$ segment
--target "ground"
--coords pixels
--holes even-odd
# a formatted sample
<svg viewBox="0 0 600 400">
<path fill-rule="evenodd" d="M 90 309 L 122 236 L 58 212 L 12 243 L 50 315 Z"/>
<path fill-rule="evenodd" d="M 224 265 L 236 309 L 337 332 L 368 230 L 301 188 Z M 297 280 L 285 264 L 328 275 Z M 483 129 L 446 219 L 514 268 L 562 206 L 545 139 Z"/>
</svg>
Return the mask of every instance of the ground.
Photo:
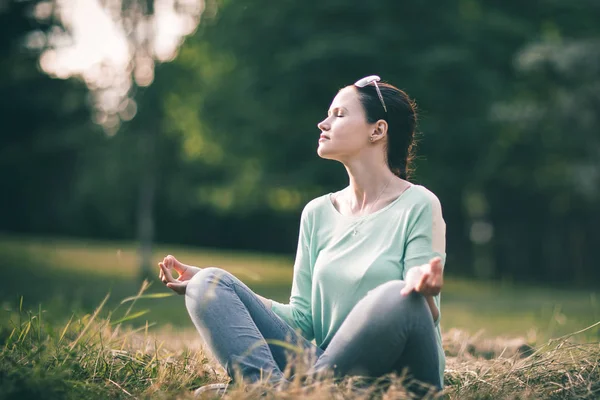
<svg viewBox="0 0 600 400">
<path fill-rule="evenodd" d="M 144 285 L 137 280 L 136 253 L 132 244 L 2 236 L 0 240 L 1 271 L 5 274 L 0 287 L 2 306 L 0 320 L 0 399 L 57 398 L 191 398 L 191 390 L 205 383 L 226 381 L 226 375 L 203 349 L 202 342 L 185 314 L 182 297 L 169 294 L 155 279 Z M 442 325 L 447 362 L 445 394 L 452 399 L 487 398 L 554 398 L 559 399 L 600 398 L 600 328 L 595 323 L 600 320 L 599 293 L 593 291 L 556 289 L 448 278 L 442 298 Z M 285 257 L 165 246 L 155 249 L 156 262 L 168 253 L 195 265 L 216 265 L 233 272 L 258 293 L 282 301 L 289 295 L 292 259 Z M 298 384 L 280 392 L 256 386 L 234 387 L 228 394 L 229 398 L 298 398 L 369 398 L 378 386 L 359 393 L 351 382 L 334 383 L 325 381 L 308 386 Z M 391 384 L 379 387 L 381 398 L 409 398 L 402 385 L 402 377 L 389 377 Z"/>
</svg>

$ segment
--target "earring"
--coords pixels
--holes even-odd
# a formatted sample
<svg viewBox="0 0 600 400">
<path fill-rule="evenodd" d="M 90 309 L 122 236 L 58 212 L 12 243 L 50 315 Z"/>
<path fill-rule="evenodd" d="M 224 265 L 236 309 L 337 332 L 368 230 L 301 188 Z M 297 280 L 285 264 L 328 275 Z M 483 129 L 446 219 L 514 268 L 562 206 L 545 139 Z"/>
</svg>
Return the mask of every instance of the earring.
<svg viewBox="0 0 600 400">
<path fill-rule="evenodd" d="M 372 137 L 370 137 L 370 142 L 373 142 L 374 140 L 374 138 Z"/>
</svg>

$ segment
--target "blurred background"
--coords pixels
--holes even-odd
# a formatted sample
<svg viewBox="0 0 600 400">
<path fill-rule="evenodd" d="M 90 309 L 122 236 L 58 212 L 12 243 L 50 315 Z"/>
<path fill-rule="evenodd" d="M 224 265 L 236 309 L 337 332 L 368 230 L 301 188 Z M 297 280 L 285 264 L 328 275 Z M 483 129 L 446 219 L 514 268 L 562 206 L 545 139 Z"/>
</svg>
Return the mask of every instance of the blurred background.
<svg viewBox="0 0 600 400">
<path fill-rule="evenodd" d="M 125 0 L 0 0 L 0 256 L 4 277 L 0 286 L 3 310 L 13 310 L 20 301 L 36 310 L 39 305 L 58 318 L 93 309 L 109 290 L 115 302 L 138 291 L 143 277 L 152 282 L 150 291 L 165 292 L 157 278 L 156 262 L 168 253 L 196 266 L 215 265 L 232 270 L 259 293 L 283 301 L 288 298 L 301 209 L 310 199 L 348 185 L 343 165 L 320 159 L 317 154 L 318 124 L 338 89 L 374 73 L 415 97 L 420 109 L 418 157 L 411 181 L 427 186 L 440 198 L 447 227 L 447 282 L 442 299 L 443 327 L 500 335 L 526 335 L 530 341 L 577 330 L 600 320 L 600 266 L 597 259 L 600 233 L 600 4 L 597 0 L 483 1 L 479 0 L 405 1 Z M 146 300 L 149 321 L 191 328 L 180 298 Z"/>
</svg>

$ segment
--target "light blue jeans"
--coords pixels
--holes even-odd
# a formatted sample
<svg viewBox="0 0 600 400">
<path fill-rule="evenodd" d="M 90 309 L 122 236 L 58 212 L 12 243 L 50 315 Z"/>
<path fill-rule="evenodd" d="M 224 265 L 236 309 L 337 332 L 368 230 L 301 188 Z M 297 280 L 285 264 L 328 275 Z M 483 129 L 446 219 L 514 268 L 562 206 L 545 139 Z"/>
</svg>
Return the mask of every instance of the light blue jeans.
<svg viewBox="0 0 600 400">
<path fill-rule="evenodd" d="M 399 294 L 405 283 L 399 280 L 387 282 L 372 290 L 354 307 L 327 347 L 322 349 L 304 338 L 273 312 L 242 282 L 230 273 L 218 268 L 205 268 L 196 274 L 188 284 L 185 301 L 191 319 L 212 353 L 226 370 L 232 379 L 236 380 L 236 370 L 244 381 L 253 382 L 264 380 L 274 383 L 284 383 L 296 373 L 290 364 L 291 374 L 286 377 L 284 372 L 290 360 L 298 360 L 298 354 L 312 366 L 305 375 L 331 374 L 336 377 L 359 376 L 376 378 L 392 372 L 401 374 L 406 367 L 410 376 L 418 381 L 441 388 L 435 328 L 430 310 L 423 296 L 414 293 L 404 297 Z M 291 345 L 303 351 L 299 352 L 290 350 Z"/>
</svg>

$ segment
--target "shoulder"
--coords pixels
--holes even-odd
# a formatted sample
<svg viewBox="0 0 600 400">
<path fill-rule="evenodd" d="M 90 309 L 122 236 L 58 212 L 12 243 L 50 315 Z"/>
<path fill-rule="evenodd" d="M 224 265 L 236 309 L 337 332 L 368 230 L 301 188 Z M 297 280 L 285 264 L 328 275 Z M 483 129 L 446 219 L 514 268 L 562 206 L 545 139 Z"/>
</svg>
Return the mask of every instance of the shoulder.
<svg viewBox="0 0 600 400">
<path fill-rule="evenodd" d="M 316 214 L 320 214 L 327 210 L 330 206 L 330 194 L 327 194 L 320 196 L 309 201 L 304 207 L 302 211 L 302 219 L 312 219 Z"/>
<path fill-rule="evenodd" d="M 320 196 L 309 201 L 305 206 L 303 211 L 306 212 L 313 212 L 327 206 L 327 202 L 330 202 L 330 193 L 328 193 Z"/>
<path fill-rule="evenodd" d="M 431 191 L 425 187 L 420 185 L 414 185 L 411 189 L 410 195 L 408 200 L 408 219 L 414 224 L 422 223 L 431 224 L 429 223 L 440 224 L 443 222 L 443 216 L 441 203 L 438 197 Z"/>
<path fill-rule="evenodd" d="M 410 198 L 412 205 L 418 208 L 429 208 L 435 211 L 439 211 L 441 214 L 441 203 L 438 197 L 431 191 L 424 186 L 415 184 L 411 187 L 410 191 Z"/>
<path fill-rule="evenodd" d="M 421 235 L 425 231 L 430 236 L 432 249 L 440 255 L 445 255 L 445 246 L 446 224 L 444 220 L 440 201 L 434 193 L 425 187 L 416 184 L 413 188 L 414 202 L 416 212 L 412 216 L 411 232 Z M 445 261 L 445 256 L 442 257 Z"/>
</svg>

